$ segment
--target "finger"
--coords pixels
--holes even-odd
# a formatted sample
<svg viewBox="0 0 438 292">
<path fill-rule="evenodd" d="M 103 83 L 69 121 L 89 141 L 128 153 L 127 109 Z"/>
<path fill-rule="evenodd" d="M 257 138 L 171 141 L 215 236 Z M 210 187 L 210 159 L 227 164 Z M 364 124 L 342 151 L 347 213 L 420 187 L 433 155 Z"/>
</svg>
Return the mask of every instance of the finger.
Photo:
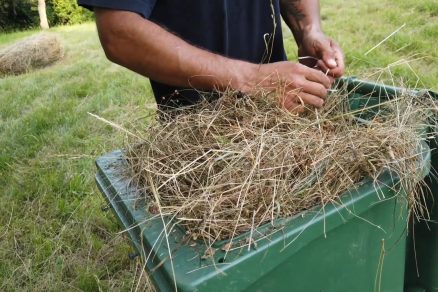
<svg viewBox="0 0 438 292">
<path fill-rule="evenodd" d="M 334 77 L 339 77 L 343 75 L 345 70 L 344 57 L 342 51 L 339 46 L 335 43 L 333 43 L 333 45 L 335 52 L 335 57 L 338 64 L 337 69 L 336 67 L 333 73 Z"/>
<path fill-rule="evenodd" d="M 298 102 L 293 101 L 293 98 L 286 98 L 284 103 L 283 104 L 283 108 L 284 108 L 289 111 L 294 112 L 300 112 L 304 111 L 305 107 L 305 106 L 298 101 Z"/>
<path fill-rule="evenodd" d="M 344 59 L 342 51 L 337 44 L 332 41 L 332 45 L 334 52 L 335 58 L 337 63 L 337 67 L 333 68 L 329 68 L 328 75 L 335 77 L 335 78 L 340 77 L 344 74 L 345 67 L 344 63 Z M 323 67 L 322 62 L 319 62 L 318 65 L 319 67 Z"/>
<path fill-rule="evenodd" d="M 332 85 L 335 79 L 333 79 L 342 76 L 342 73 L 340 76 L 339 74 L 341 71 L 338 67 L 334 69 L 332 69 L 328 68 L 322 60 L 320 60 L 317 65 L 318 69 L 324 74 L 328 77 Z"/>
<path fill-rule="evenodd" d="M 324 87 L 329 88 L 331 85 L 329 78 L 323 73 L 321 71 L 305 67 L 306 69 L 303 75 L 309 81 L 316 82 L 323 85 Z"/>
<path fill-rule="evenodd" d="M 325 98 L 327 95 L 327 88 L 321 84 L 319 83 L 306 80 L 300 87 L 304 93 L 305 93 L 316 96 L 320 98 Z M 329 78 L 326 76 L 325 76 L 329 82 L 330 82 Z M 330 86 L 332 84 L 329 84 L 329 88 Z"/>
<path fill-rule="evenodd" d="M 305 105 L 302 103 L 300 101 L 298 97 L 299 96 L 285 96 L 284 101 L 282 105 L 285 109 L 291 112 L 294 112 L 299 113 L 304 111 L 305 109 Z"/>
<path fill-rule="evenodd" d="M 295 105 L 287 109 L 289 112 L 296 113 L 301 113 L 305 111 L 305 107 L 301 105 Z"/>
<path fill-rule="evenodd" d="M 335 78 L 329 75 L 328 76 L 329 80 L 330 78 L 331 85 L 332 87 L 335 81 Z"/>
<path fill-rule="evenodd" d="M 331 69 L 333 69 L 337 67 L 338 65 L 336 59 L 335 51 L 332 46 L 332 41 L 328 41 L 330 42 L 325 43 L 323 47 L 322 48 L 322 59 L 327 67 Z"/>
<path fill-rule="evenodd" d="M 297 95 L 287 94 L 285 94 L 281 96 L 281 106 L 287 110 L 291 109 L 293 107 L 300 105 L 300 103 Z"/>
<path fill-rule="evenodd" d="M 329 71 L 328 75 L 332 76 L 333 78 L 337 78 L 342 76 L 344 73 L 344 71 L 340 68 L 336 67 L 338 68 L 333 69 Z"/>
<path fill-rule="evenodd" d="M 302 92 L 298 94 L 296 93 L 291 93 L 284 96 L 283 106 L 287 109 L 291 107 L 294 104 L 298 104 L 303 106 L 310 105 L 317 107 L 322 107 L 324 103 L 323 99 L 319 97 L 305 92 Z"/>
<path fill-rule="evenodd" d="M 333 69 L 328 68 L 322 60 L 319 60 L 317 64 L 317 67 L 325 74 L 330 77 L 334 78 L 341 77 L 344 73 L 344 65 L 342 57 L 342 55 L 341 53 L 339 60 L 340 60 L 338 63 L 338 67 L 337 67 Z"/>
<path fill-rule="evenodd" d="M 329 69 L 322 60 L 319 60 L 316 66 L 317 69 L 319 70 L 329 78 L 331 86 L 332 86 L 335 80 L 334 76 L 329 72 L 333 71 Z"/>
<path fill-rule="evenodd" d="M 300 100 L 301 101 L 306 105 L 310 105 L 314 106 L 318 108 L 322 107 L 324 105 L 324 101 L 323 99 L 319 97 L 308 93 L 303 92 L 301 93 L 298 96 Z"/>
<path fill-rule="evenodd" d="M 331 70 L 330 68 L 326 66 L 325 62 L 322 60 L 318 60 L 316 67 L 317 65 L 317 67 L 323 74 L 328 75 L 328 72 L 329 74 Z"/>
</svg>

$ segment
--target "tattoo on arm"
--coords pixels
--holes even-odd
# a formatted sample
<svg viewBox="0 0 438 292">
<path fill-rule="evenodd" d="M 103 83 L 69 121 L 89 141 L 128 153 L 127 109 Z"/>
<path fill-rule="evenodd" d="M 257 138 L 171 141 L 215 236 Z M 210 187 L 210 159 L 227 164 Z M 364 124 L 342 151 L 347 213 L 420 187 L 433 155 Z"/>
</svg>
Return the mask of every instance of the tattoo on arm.
<svg viewBox="0 0 438 292">
<path fill-rule="evenodd" d="M 303 12 L 301 8 L 300 9 L 301 0 L 281 0 L 282 8 L 284 8 L 283 12 L 289 16 L 292 16 L 296 21 L 300 21 L 304 19 L 306 16 Z"/>
</svg>

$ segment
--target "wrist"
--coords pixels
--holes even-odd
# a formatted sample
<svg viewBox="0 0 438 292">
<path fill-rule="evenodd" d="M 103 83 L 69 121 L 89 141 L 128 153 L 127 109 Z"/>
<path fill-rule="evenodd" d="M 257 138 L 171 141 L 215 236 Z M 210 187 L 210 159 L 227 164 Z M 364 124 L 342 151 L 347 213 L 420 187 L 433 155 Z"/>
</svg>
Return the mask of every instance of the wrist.
<svg viewBox="0 0 438 292">
<path fill-rule="evenodd" d="M 258 68 L 259 70 L 259 65 L 248 62 L 236 60 L 229 60 L 232 61 L 228 65 L 231 70 L 231 79 L 230 77 L 229 85 L 233 90 L 237 90 L 243 92 L 248 92 L 255 87 L 256 87 L 257 83 L 256 79 Z"/>
<path fill-rule="evenodd" d="M 321 24 L 319 20 L 320 19 L 310 19 L 312 20 L 305 19 L 307 20 L 299 21 L 290 21 L 288 25 L 290 28 L 292 32 L 296 42 L 299 46 L 302 42 L 302 41 L 306 36 L 317 33 L 322 33 Z"/>
<path fill-rule="evenodd" d="M 300 46 L 302 44 L 304 40 L 310 36 L 320 34 L 322 33 L 321 27 L 319 23 L 310 23 L 312 24 L 304 25 L 303 24 L 300 34 L 300 38 L 295 41 L 297 41 L 297 45 Z"/>
<path fill-rule="evenodd" d="M 322 26 L 318 23 L 313 23 L 303 26 L 302 30 L 302 34 L 305 35 L 317 33 L 321 33 L 322 32 L 321 27 Z"/>
</svg>

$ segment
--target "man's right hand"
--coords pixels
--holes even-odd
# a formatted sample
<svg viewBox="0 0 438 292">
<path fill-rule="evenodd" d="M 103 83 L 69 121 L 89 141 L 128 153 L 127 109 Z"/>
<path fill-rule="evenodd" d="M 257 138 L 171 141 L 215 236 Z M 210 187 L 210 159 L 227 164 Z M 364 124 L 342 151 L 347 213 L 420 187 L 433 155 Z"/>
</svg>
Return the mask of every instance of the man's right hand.
<svg viewBox="0 0 438 292">
<path fill-rule="evenodd" d="M 238 89 L 243 92 L 250 93 L 262 89 L 274 91 L 278 94 L 281 105 L 289 111 L 300 112 L 304 110 L 306 106 L 322 107 L 328 91 L 332 83 L 331 79 L 320 71 L 308 67 L 301 64 L 287 61 L 252 66 L 252 73 L 248 74 L 242 74 L 243 78 L 237 84 Z"/>
<path fill-rule="evenodd" d="M 152 22 L 145 19 L 135 13 L 130 12 L 105 9 L 95 9 L 97 27 L 102 45 L 108 58 L 112 61 L 159 82 L 180 87 L 191 87 L 202 90 L 225 90 L 230 87 L 235 90 L 250 93 L 260 89 L 276 90 L 279 95 L 281 104 L 287 109 L 293 111 L 302 111 L 306 105 L 321 107 L 327 94 L 327 90 L 331 85 L 330 79 L 321 72 L 303 65 L 286 61 L 261 65 L 228 58 L 201 49 L 191 45 Z"/>
</svg>

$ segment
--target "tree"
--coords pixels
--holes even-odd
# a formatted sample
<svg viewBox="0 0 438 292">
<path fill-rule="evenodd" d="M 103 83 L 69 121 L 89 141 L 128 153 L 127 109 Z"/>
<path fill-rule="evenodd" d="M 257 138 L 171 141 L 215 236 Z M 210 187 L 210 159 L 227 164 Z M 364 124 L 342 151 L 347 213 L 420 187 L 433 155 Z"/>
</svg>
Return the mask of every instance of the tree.
<svg viewBox="0 0 438 292">
<path fill-rule="evenodd" d="M 40 20 L 40 27 L 43 29 L 47 29 L 49 28 L 48 19 L 47 21 L 46 7 L 45 0 L 38 0 L 38 12 Z"/>
</svg>

